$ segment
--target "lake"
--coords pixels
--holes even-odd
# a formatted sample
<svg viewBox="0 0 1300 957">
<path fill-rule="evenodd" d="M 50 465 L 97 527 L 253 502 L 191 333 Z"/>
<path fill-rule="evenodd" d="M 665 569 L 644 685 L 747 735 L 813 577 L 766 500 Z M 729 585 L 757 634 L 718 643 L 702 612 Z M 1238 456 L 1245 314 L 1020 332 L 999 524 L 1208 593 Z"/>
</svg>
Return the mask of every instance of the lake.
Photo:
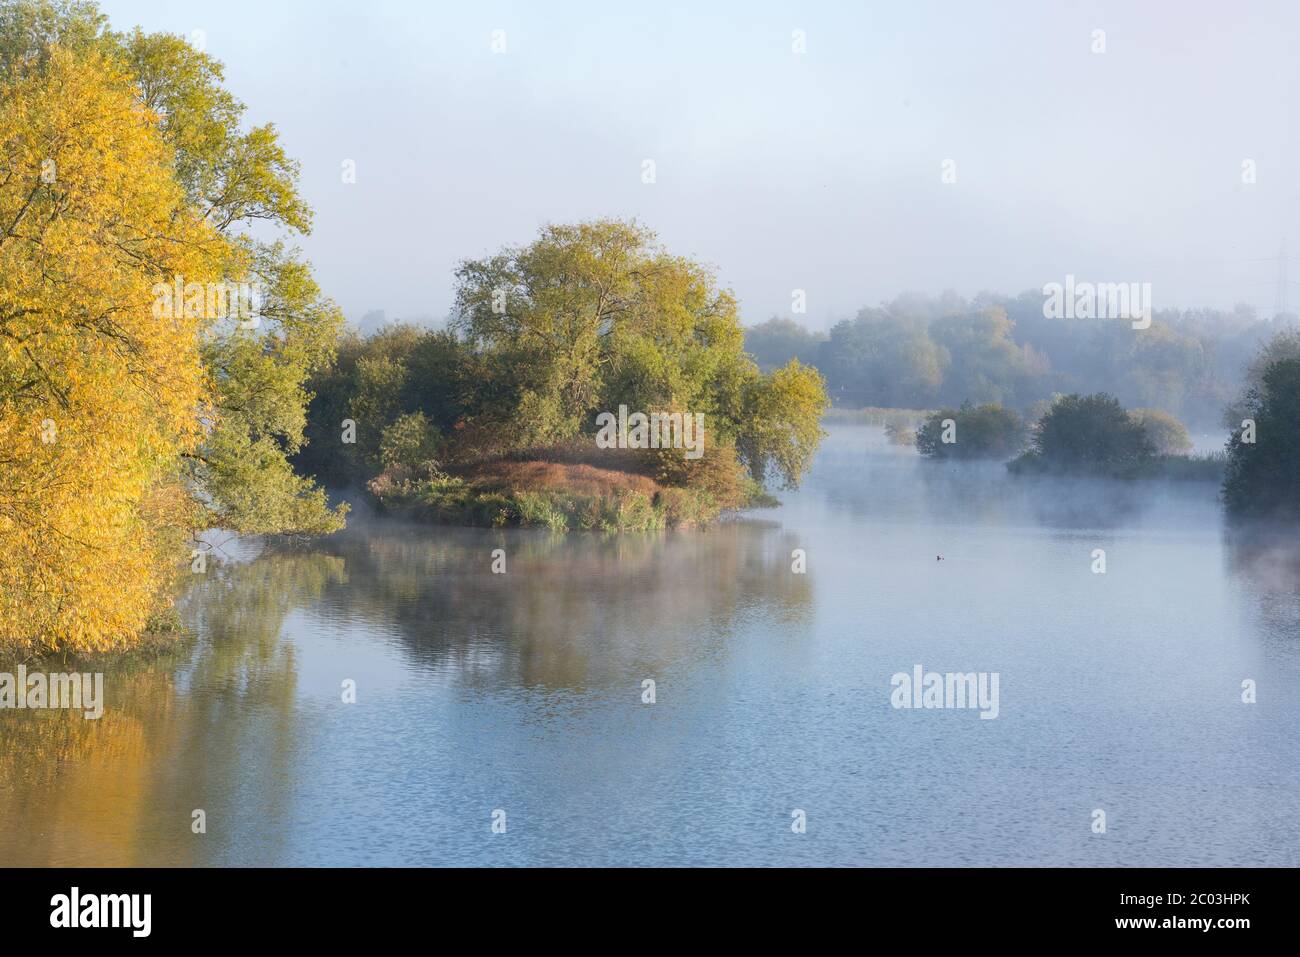
<svg viewBox="0 0 1300 957">
<path fill-rule="evenodd" d="M 1009 478 L 1000 463 L 940 465 L 887 445 L 879 428 L 835 425 L 801 491 L 782 494 L 782 508 L 746 513 L 706 531 L 620 536 L 418 526 L 356 513 L 347 532 L 306 544 L 225 541 L 179 606 L 194 635 L 169 652 L 104 667 L 106 708 L 97 722 L 66 711 L 0 711 L 0 865 L 1300 865 L 1300 543 L 1282 536 L 1244 537 L 1227 529 L 1212 485 Z M 891 676 L 926 671 L 998 675 L 997 718 L 973 708 L 894 708 Z M 494 549 L 503 549 L 505 573 L 493 573 Z M 1254 682 L 1256 702 L 1243 703 L 1243 681 Z"/>
</svg>

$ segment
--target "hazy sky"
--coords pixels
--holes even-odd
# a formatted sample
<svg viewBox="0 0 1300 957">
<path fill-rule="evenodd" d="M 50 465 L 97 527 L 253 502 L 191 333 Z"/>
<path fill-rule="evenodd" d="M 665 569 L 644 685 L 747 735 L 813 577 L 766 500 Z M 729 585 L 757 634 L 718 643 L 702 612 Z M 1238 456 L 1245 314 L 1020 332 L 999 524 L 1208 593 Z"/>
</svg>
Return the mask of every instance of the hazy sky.
<svg viewBox="0 0 1300 957">
<path fill-rule="evenodd" d="M 673 251 L 705 259 L 740 297 L 746 322 L 790 313 L 792 289 L 807 290 L 807 322 L 816 328 L 905 290 L 1014 293 L 1074 274 L 1083 280 L 1152 282 L 1155 307 L 1251 303 L 1270 315 L 1276 298 L 1278 246 L 1289 243 L 1291 309 L 1300 303 L 1299 5 L 1294 2 L 1129 2 L 651 3 L 218 0 L 106 0 L 114 27 L 205 33 L 206 49 L 226 64 L 228 86 L 247 104 L 252 122 L 274 121 L 303 168 L 302 188 L 317 214 L 315 231 L 302 242 L 324 287 L 353 319 L 380 307 L 392 317 L 447 314 L 455 262 L 531 239 L 540 223 L 605 216 L 638 217 Z M 357 161 L 357 183 L 342 183 L 343 160 Z M 644 159 L 655 160 L 657 183 L 642 183 Z M 791 52 L 794 30 L 805 30 L 807 53 Z M 492 52 L 492 31 L 504 30 L 507 53 Z M 1242 183 L 1246 159 L 1255 163 L 1257 182 Z M 955 162 L 956 183 L 941 181 L 947 159 Z M 1104 30 L 1105 53 L 1093 53 L 1094 30 Z"/>
</svg>

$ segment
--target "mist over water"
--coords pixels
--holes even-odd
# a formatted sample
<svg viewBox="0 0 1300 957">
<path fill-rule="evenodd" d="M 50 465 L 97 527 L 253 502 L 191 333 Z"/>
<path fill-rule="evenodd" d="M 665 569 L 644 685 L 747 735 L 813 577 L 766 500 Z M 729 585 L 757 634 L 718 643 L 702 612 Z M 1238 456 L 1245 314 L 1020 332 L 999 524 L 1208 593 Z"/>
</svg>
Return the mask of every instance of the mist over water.
<svg viewBox="0 0 1300 957">
<path fill-rule="evenodd" d="M 1300 862 L 1300 628 L 1300 545 L 1285 536 L 1243 536 L 1225 527 L 1215 487 L 1207 484 L 1010 478 L 1001 464 L 925 462 L 872 427 L 834 426 L 804 487 L 776 510 L 748 513 L 705 532 L 610 536 L 416 526 L 357 513 L 348 532 L 306 544 L 232 542 L 181 603 L 194 637 L 168 653 L 105 667 L 106 714 L 97 722 L 59 712 L 9 712 L 0 724 L 0 864 L 416 865 L 421 864 L 1295 865 Z M 918 665 L 936 672 L 999 672 L 1001 705 L 994 721 L 973 710 L 897 710 L 890 705 L 890 676 Z M 506 549 L 507 574 L 491 574 L 492 549 Z M 1258 704 L 1241 703 L 1242 680 L 1257 682 Z M 207 834 L 191 834 L 191 813 L 206 810 Z M 806 551 L 807 574 L 791 573 L 792 550 Z M 1106 811 L 1107 834 L 1091 833 L 1093 809 Z M 507 834 L 491 833 L 493 810 L 507 812 Z M 791 833 L 793 810 L 807 812 L 807 834 Z M 343 680 L 356 681 L 357 704 L 341 703 Z M 1094 549 L 1106 550 L 1107 573 L 1092 573 Z M 641 703 L 643 680 L 655 680 L 656 704 Z"/>
</svg>

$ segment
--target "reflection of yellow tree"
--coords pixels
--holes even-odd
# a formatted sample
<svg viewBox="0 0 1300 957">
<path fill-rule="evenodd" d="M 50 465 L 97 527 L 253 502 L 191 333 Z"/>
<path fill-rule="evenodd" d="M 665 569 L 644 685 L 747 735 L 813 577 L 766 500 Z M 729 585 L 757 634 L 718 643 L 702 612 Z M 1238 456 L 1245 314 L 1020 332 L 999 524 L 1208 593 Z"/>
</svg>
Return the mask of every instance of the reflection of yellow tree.
<svg viewBox="0 0 1300 957">
<path fill-rule="evenodd" d="M 795 636 L 807 625 L 812 594 L 809 578 L 790 573 L 790 551 L 799 544 L 775 528 L 728 522 L 706 533 L 602 536 L 417 528 L 387 522 L 350 531 L 321 545 L 329 554 L 276 547 L 249 561 L 211 561 L 206 576 L 179 602 L 180 615 L 197 634 L 152 657 L 138 656 L 106 666 L 59 663 L 57 670 L 105 670 L 106 713 L 96 722 L 65 712 L 0 712 L 0 864 L 186 865 L 231 862 L 231 839 L 239 834 L 239 861 L 279 859 L 304 730 L 297 704 L 298 677 L 292 646 L 282 637 L 287 616 L 304 606 L 381 631 L 393 628 L 418 664 L 450 671 L 464 684 L 569 690 L 610 686 L 722 653 L 744 616 L 755 611 Z M 491 574 L 492 548 L 507 549 L 508 574 Z M 191 811 L 207 811 L 208 834 L 191 834 Z"/>
<path fill-rule="evenodd" d="M 0 713 L 0 865 L 94 864 L 104 866 L 201 863 L 222 846 L 220 821 L 229 819 L 237 799 L 253 795 L 273 834 L 282 789 L 275 782 L 290 773 L 296 681 L 291 650 L 279 640 L 285 617 L 296 608 L 317 598 L 329 582 L 343 577 L 342 560 L 328 556 L 277 551 L 249 563 L 212 562 L 205 579 L 182 600 L 183 613 L 200 634 L 153 658 L 138 657 L 111 664 L 51 663 L 50 670 L 105 670 L 104 716 L 94 722 L 65 711 Z M 191 812 L 198 807 L 208 812 L 210 833 L 201 838 L 191 833 Z M 233 783 L 248 779 L 250 767 L 269 777 L 237 795 Z"/>
<path fill-rule="evenodd" d="M 156 761 L 170 752 L 170 733 L 183 709 L 173 693 L 172 670 L 176 655 L 168 655 L 149 662 L 131 662 L 105 675 L 105 710 L 99 720 L 87 720 L 77 711 L 7 712 L 0 714 L 0 853 L 0 865 L 75 865 L 90 862 L 113 867 L 133 864 L 136 837 L 149 823 L 146 817 Z M 51 662 L 51 670 L 98 669 L 96 664 Z"/>
</svg>

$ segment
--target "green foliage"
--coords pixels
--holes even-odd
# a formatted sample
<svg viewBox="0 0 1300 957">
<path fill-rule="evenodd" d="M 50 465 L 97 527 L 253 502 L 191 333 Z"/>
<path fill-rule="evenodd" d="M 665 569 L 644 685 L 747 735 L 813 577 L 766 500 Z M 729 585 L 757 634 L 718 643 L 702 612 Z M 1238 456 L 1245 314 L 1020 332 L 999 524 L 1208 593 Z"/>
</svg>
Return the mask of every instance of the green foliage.
<svg viewBox="0 0 1300 957">
<path fill-rule="evenodd" d="M 1087 396 L 1073 394 L 1060 397 L 1038 423 L 1034 431 L 1031 449 L 1010 464 L 1013 472 L 1033 472 L 1038 471 L 1101 475 L 1113 477 L 1135 477 L 1148 470 L 1156 450 L 1143 425 L 1129 415 L 1115 397 L 1103 393 Z"/>
<path fill-rule="evenodd" d="M 798 486 L 824 434 L 819 420 L 828 405 L 823 379 L 817 370 L 792 360 L 788 365 L 764 377 L 751 379 L 744 399 L 743 414 L 746 425 L 739 432 L 737 447 L 756 481 L 763 483 L 770 472 L 775 471 L 779 475 L 784 488 L 791 489 Z"/>
<path fill-rule="evenodd" d="M 427 473 L 438 472 L 439 438 L 422 411 L 400 415 L 383 430 L 379 445 L 379 459 L 385 470 L 402 470 L 408 473 Z"/>
<path fill-rule="evenodd" d="M 363 355 L 357 361 L 355 369 L 355 389 L 348 403 L 349 417 L 358 424 L 356 442 L 358 452 L 370 467 L 382 468 L 380 441 L 386 429 L 403 411 L 402 396 L 408 376 L 407 367 L 400 361 L 381 354 L 375 356 Z"/>
<path fill-rule="evenodd" d="M 477 361 L 453 333 L 423 329 L 411 325 L 390 324 L 364 339 L 350 332 L 341 337 L 335 364 L 317 371 L 307 385 L 313 397 L 309 405 L 305 447 L 295 453 L 295 466 L 323 481 L 338 485 L 361 483 L 383 467 L 378 446 L 385 428 L 401 414 L 420 412 L 438 436 L 448 435 L 474 411 L 471 383 L 480 382 Z M 343 424 L 349 419 L 355 424 L 355 444 L 344 443 L 342 436 Z"/>
<path fill-rule="evenodd" d="M 1259 387 L 1248 390 L 1242 403 L 1244 417 L 1254 421 L 1254 442 L 1247 441 L 1246 429 L 1239 424 L 1228 443 L 1228 459 L 1222 494 L 1230 513 L 1238 517 L 1300 520 L 1300 424 L 1300 358 L 1278 358 L 1263 370 Z"/>
<path fill-rule="evenodd" d="M 1005 459 L 1015 455 L 1023 448 L 1027 433 L 1026 425 L 1016 412 L 995 403 L 973 406 L 968 403 L 957 409 L 942 409 L 930 415 L 916 433 L 916 446 L 921 455 L 931 458 L 986 459 Z M 945 443 L 943 439 L 945 420 L 952 420 L 954 441 Z"/>
<path fill-rule="evenodd" d="M 826 406 L 821 378 L 796 362 L 765 377 L 746 355 L 736 302 L 729 291 L 719 289 L 708 268 L 658 248 L 653 233 L 634 222 L 600 220 L 581 224 L 544 227 L 537 241 L 484 260 L 464 262 L 458 271 L 457 327 L 480 362 L 475 407 L 477 417 L 493 425 L 507 450 L 543 446 L 594 431 L 594 416 L 625 404 L 632 410 L 686 410 L 705 413 L 711 442 L 733 442 L 756 477 L 774 468 L 786 483 L 797 484 L 821 435 L 816 421 Z"/>
<path fill-rule="evenodd" d="M 552 497 L 540 492 L 519 491 L 513 497 L 520 524 L 526 526 L 544 527 L 554 531 L 568 531 L 569 519 L 564 510 Z"/>
<path fill-rule="evenodd" d="M 293 470 L 280 443 L 270 435 L 255 435 L 236 429 L 222 429 L 214 432 L 204 445 L 203 460 L 192 464 L 191 474 L 202 478 L 202 488 L 212 497 L 206 504 L 209 526 L 244 532 L 286 534 L 325 534 L 339 529 L 347 510 L 346 503 L 331 511 L 323 490 Z"/>
<path fill-rule="evenodd" d="M 632 411 L 702 413 L 705 423 L 703 458 L 689 461 L 677 450 L 632 451 L 615 468 L 657 476 L 666 484 L 692 488 L 725 509 L 744 499 L 741 465 L 759 482 L 770 476 L 788 488 L 799 484 L 823 435 L 819 422 L 827 404 L 824 383 L 817 371 L 796 361 L 765 375 L 745 353 L 735 300 L 703 266 L 660 250 L 649 231 L 633 222 L 605 220 L 568 226 L 546 226 L 535 243 L 460 265 L 455 326 L 440 332 L 393 324 L 363 340 L 345 336 L 335 366 L 319 370 L 308 385 L 314 396 L 305 433 L 310 444 L 295 461 L 325 481 L 362 482 L 384 469 L 395 472 L 379 487 L 400 486 L 406 477 L 382 445 L 396 423 L 418 414 L 440 459 L 452 473 L 502 458 L 556 461 L 558 452 L 574 460 L 574 449 L 595 451 L 596 417 L 625 405 Z M 606 503 L 569 526 L 624 527 L 642 508 L 631 499 L 616 506 Z M 345 418 L 356 423 L 356 444 L 333 456 Z"/>
<path fill-rule="evenodd" d="M 38 63 L 43 68 L 48 60 L 51 46 L 56 44 L 70 51 L 80 52 L 100 44 L 108 24 L 107 18 L 99 12 L 97 4 L 88 0 L 25 0 L 25 2 L 6 2 L 0 6 L 0 74 L 8 75 L 23 61 Z"/>
<path fill-rule="evenodd" d="M 205 361 L 216 387 L 217 422 L 197 456 L 190 460 L 189 478 L 208 503 L 209 524 L 247 533 L 326 533 L 342 526 L 346 505 L 330 511 L 323 492 L 310 480 L 295 473 L 289 459 L 305 442 L 306 410 L 310 397 L 304 380 L 331 360 L 341 318 L 334 306 L 322 298 L 308 268 L 277 244 L 248 244 L 252 272 L 263 293 L 257 326 L 248 330 L 231 320 L 205 343 Z"/>
<path fill-rule="evenodd" d="M 114 46 L 139 84 L 144 104 L 162 116 L 164 134 L 176 151 L 176 172 L 193 205 L 203 211 L 219 230 L 259 220 L 305 233 L 310 230 L 311 210 L 297 193 L 298 164 L 286 155 L 271 124 L 243 130 L 244 105 L 223 88 L 223 69 L 220 63 L 178 35 L 146 34 L 137 29 L 128 34 L 107 34 L 105 40 Z"/>
</svg>

